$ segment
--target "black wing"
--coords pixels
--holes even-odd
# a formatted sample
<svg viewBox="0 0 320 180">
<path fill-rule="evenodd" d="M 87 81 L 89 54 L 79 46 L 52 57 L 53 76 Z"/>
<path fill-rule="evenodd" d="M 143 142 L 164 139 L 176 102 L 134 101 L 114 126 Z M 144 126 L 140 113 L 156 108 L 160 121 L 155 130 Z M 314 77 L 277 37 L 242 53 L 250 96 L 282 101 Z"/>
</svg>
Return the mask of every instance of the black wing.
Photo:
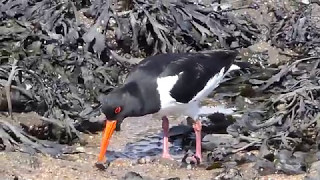
<svg viewBox="0 0 320 180">
<path fill-rule="evenodd" d="M 197 53 L 186 53 L 166 54 L 162 54 L 148 57 L 141 61 L 138 66 L 131 71 L 125 83 L 134 82 L 140 84 L 143 88 L 142 93 L 146 96 L 149 94 L 154 94 L 157 86 L 156 81 L 157 77 L 173 76 L 183 72 L 174 86 L 171 91 L 171 96 L 176 99 L 176 101 L 183 103 L 189 102 L 197 93 L 203 89 L 209 79 L 219 72 L 224 66 L 226 70 L 230 67 L 238 53 L 236 51 L 224 50 L 218 50 L 214 51 Z M 153 99 L 152 96 L 146 99 Z"/>
<path fill-rule="evenodd" d="M 187 103 L 201 91 L 212 77 L 221 71 L 222 68 L 225 67 L 225 73 L 229 69 L 233 62 L 238 52 L 232 51 L 212 51 L 214 52 L 204 53 L 190 54 L 185 57 L 179 59 L 171 62 L 161 74 L 160 77 L 171 76 L 181 73 L 178 80 L 170 92 L 172 97 L 178 102 Z"/>
</svg>

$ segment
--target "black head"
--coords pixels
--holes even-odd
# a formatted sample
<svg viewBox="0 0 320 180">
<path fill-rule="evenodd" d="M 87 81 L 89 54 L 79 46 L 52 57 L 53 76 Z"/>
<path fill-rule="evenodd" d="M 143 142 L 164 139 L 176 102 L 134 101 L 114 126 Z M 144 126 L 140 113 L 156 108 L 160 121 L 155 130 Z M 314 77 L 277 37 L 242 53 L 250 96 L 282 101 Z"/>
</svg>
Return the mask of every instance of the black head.
<svg viewBox="0 0 320 180">
<path fill-rule="evenodd" d="M 126 95 L 124 94 L 119 93 L 115 92 L 110 92 L 103 101 L 101 108 L 103 114 L 104 113 L 105 115 L 107 120 L 115 120 L 122 121 L 126 116 L 126 114 L 124 114 L 125 103 Z"/>
<path fill-rule="evenodd" d="M 102 103 L 101 110 L 105 115 L 107 120 L 117 120 L 119 125 L 126 117 L 130 117 L 133 116 L 138 113 L 141 108 L 141 104 L 137 103 L 139 102 L 137 98 L 138 97 L 133 96 L 126 88 L 120 88 L 111 92 L 104 98 Z"/>
<path fill-rule="evenodd" d="M 141 110 L 143 105 L 141 103 L 141 97 L 137 95 L 139 91 L 135 83 L 129 83 L 113 91 L 106 96 L 102 98 L 102 103 L 101 110 L 105 115 L 107 120 L 105 129 L 103 134 L 103 138 L 101 143 L 100 152 L 98 160 L 98 164 L 105 161 L 105 154 L 111 137 L 114 131 L 117 127 L 120 128 L 121 122 L 127 117 L 141 114 Z"/>
</svg>

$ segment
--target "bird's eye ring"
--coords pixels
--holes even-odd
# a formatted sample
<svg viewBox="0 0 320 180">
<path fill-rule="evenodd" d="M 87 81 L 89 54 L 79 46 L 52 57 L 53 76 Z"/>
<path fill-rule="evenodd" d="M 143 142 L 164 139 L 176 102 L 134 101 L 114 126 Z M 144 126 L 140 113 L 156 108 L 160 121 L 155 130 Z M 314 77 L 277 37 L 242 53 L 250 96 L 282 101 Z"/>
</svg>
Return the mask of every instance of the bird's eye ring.
<svg viewBox="0 0 320 180">
<path fill-rule="evenodd" d="M 122 109 L 120 108 L 122 107 L 117 107 L 117 109 L 116 107 L 114 111 L 115 113 L 116 114 L 120 113 Z"/>
</svg>

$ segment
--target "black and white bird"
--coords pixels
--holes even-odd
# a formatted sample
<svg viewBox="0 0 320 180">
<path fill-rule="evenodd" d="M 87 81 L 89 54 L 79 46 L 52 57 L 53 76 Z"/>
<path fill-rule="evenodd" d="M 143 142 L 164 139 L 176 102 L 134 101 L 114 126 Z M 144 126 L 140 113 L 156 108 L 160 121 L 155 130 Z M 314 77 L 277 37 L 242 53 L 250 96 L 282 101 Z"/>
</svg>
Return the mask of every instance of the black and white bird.
<svg viewBox="0 0 320 180">
<path fill-rule="evenodd" d="M 102 103 L 101 110 L 105 114 L 107 122 L 102 141 L 98 163 L 103 163 L 105 159 L 105 155 L 109 141 L 115 129 L 117 123 L 121 123 L 126 117 L 136 117 L 151 114 L 162 118 L 162 125 L 164 137 L 163 140 L 163 151 L 162 158 L 171 158 L 169 153 L 168 140 L 169 123 L 167 116 L 172 115 L 183 115 L 192 118 L 194 121 L 193 127 L 196 135 L 196 151 L 195 156 L 201 160 L 201 121 L 197 119 L 200 108 L 199 103 L 211 93 L 216 88 L 217 88 L 223 79 L 230 71 L 239 69 L 239 66 L 233 64 L 238 52 L 229 50 L 215 50 L 215 51 L 196 53 L 181 53 L 163 54 L 149 57 L 142 60 L 128 76 L 124 84 L 110 92 L 105 98 Z"/>
</svg>

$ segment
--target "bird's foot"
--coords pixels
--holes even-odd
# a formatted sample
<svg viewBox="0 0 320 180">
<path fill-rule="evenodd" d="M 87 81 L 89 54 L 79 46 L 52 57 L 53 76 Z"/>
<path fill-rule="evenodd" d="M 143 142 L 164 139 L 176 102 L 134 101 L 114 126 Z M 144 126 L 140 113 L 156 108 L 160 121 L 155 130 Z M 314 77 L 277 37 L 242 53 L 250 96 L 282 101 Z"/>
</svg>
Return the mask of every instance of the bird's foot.
<svg viewBox="0 0 320 180">
<path fill-rule="evenodd" d="M 201 154 L 200 156 L 196 155 L 193 155 L 190 159 L 190 161 L 194 163 L 195 164 L 199 165 L 202 161 Z"/>
<path fill-rule="evenodd" d="M 189 150 L 183 158 L 182 161 L 182 167 L 199 167 L 203 166 L 201 159 L 201 155 L 200 158 Z"/>
<path fill-rule="evenodd" d="M 169 153 L 163 153 L 162 156 L 163 159 L 174 160 Z"/>
</svg>

